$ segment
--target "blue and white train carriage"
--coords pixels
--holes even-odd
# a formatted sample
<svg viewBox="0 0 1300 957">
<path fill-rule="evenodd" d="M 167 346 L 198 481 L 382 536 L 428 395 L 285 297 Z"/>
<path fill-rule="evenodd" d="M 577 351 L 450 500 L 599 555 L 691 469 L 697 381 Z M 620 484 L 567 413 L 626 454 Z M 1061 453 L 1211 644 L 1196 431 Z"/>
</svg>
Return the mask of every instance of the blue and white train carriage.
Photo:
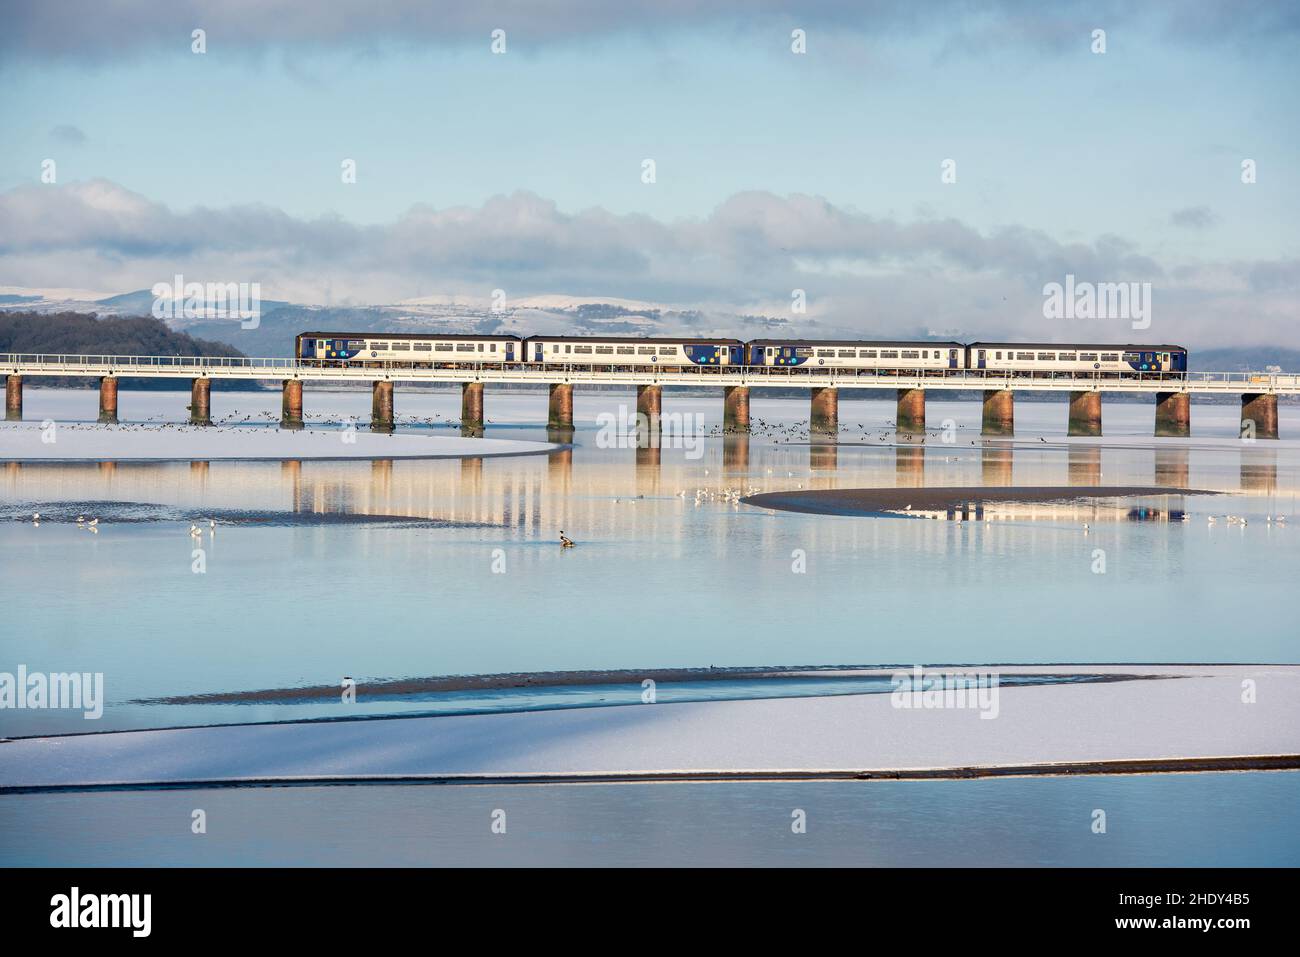
<svg viewBox="0 0 1300 957">
<path fill-rule="evenodd" d="M 923 341 L 767 340 L 749 341 L 747 348 L 748 366 L 854 369 L 865 372 L 941 373 L 945 370 L 959 370 L 964 368 L 965 346 L 957 342 Z"/>
<path fill-rule="evenodd" d="M 477 336 L 473 335 L 369 333 L 305 332 L 296 337 L 296 356 L 301 361 L 330 365 L 364 366 L 369 364 L 402 365 L 414 368 L 453 368 L 463 365 L 522 362 L 522 341 L 518 336 L 502 335 Z"/>
<path fill-rule="evenodd" d="M 1057 373 L 1076 375 L 1081 373 L 1123 377 L 1138 373 L 1183 374 L 1187 372 L 1187 350 L 1181 346 L 1165 344 L 1113 344 L 1109 345 L 1045 343 L 977 342 L 968 346 L 968 369 L 985 370 L 1021 376 L 1041 376 Z"/>
<path fill-rule="evenodd" d="M 711 367 L 743 365 L 745 361 L 745 345 L 741 340 L 723 338 L 601 337 L 531 336 L 524 340 L 524 361 L 530 364 L 552 365 L 557 364 L 590 365 L 614 368 L 628 367 L 700 366 Z"/>
</svg>

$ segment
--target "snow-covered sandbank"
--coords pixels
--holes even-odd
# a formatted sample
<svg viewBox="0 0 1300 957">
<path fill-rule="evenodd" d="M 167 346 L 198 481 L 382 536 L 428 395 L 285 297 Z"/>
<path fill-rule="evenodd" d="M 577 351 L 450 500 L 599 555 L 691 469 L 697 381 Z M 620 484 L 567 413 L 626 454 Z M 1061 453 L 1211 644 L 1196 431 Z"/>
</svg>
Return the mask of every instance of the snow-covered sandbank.
<svg viewBox="0 0 1300 957">
<path fill-rule="evenodd" d="M 536 454 L 561 447 L 543 442 L 404 433 L 386 434 L 336 428 L 312 428 L 296 431 L 267 427 L 212 426 L 200 427 L 170 423 L 103 425 L 88 423 L 65 423 L 44 427 L 39 422 L 0 423 L 0 461 L 47 462 L 112 461 L 121 462 L 257 460 L 420 459 Z"/>
<path fill-rule="evenodd" d="M 1080 671 L 1151 676 L 1146 680 L 999 688 L 995 719 L 968 708 L 898 708 L 890 694 L 659 704 L 500 714 L 214 727 L 21 739 L 0 743 L 0 788 L 399 778 L 515 780 L 755 773 L 955 774 L 1001 769 L 1097 771 L 1114 762 L 1151 762 L 1168 771 L 1195 767 L 1200 760 L 1300 756 L 1300 665 L 1081 666 Z M 997 673 L 1062 672 L 1060 666 L 997 668 Z"/>
</svg>

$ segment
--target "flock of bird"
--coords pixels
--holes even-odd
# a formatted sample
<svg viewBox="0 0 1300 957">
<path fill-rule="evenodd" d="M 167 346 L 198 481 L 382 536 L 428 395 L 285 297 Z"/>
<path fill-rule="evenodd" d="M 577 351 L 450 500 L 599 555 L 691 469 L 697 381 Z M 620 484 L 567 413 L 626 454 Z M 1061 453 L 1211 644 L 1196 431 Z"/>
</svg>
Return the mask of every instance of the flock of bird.
<svg viewBox="0 0 1300 957">
<path fill-rule="evenodd" d="M 706 502 L 718 502 L 738 507 L 742 498 L 756 494 L 762 490 L 754 485 L 746 489 L 734 488 L 723 488 L 717 489 L 700 487 L 695 490 L 693 502 L 695 508 Z M 685 500 L 689 492 L 684 489 L 678 492 L 677 497 Z"/>
<path fill-rule="evenodd" d="M 1245 516 L 1226 515 L 1222 517 L 1227 525 L 1235 525 L 1243 527 L 1248 526 L 1248 520 Z M 1266 523 L 1270 525 L 1274 525 L 1285 527 L 1286 523 L 1286 516 L 1271 516 L 1266 516 Z M 1207 515 L 1207 525 L 1216 525 L 1219 521 L 1219 517 L 1214 515 Z M 1185 513 L 1182 520 L 1189 521 L 1189 517 Z"/>
<path fill-rule="evenodd" d="M 76 518 L 75 523 L 78 528 L 97 534 L 99 530 L 99 518 L 95 517 L 88 520 L 84 514 Z M 203 530 L 197 525 L 192 523 L 189 528 L 190 537 L 196 539 L 202 536 Z M 40 527 L 42 516 L 38 511 L 32 514 L 32 524 L 36 527 Z M 216 527 L 216 520 L 209 520 L 208 529 L 210 534 L 215 535 Z"/>
<path fill-rule="evenodd" d="M 715 426 L 711 431 L 711 436 L 744 435 L 773 439 L 777 442 L 804 442 L 811 432 L 811 419 L 805 419 L 776 423 L 767 421 L 759 417 L 753 417 L 749 429 L 734 429 Z M 922 430 L 915 433 L 897 430 L 893 422 L 889 422 L 882 428 L 875 426 L 869 427 L 863 423 L 839 425 L 837 432 L 837 442 L 855 438 L 861 443 L 874 436 L 877 441 L 883 443 L 897 440 L 900 434 L 912 439 L 931 438 L 942 440 L 946 433 L 942 430 Z M 969 444 L 973 446 L 979 444 L 972 439 Z"/>
<path fill-rule="evenodd" d="M 83 515 L 79 515 L 76 521 L 78 527 L 88 530 L 89 532 L 97 534 L 99 521 L 98 517 L 88 520 Z M 32 522 L 34 527 L 39 527 L 41 522 L 41 514 L 38 512 L 32 514 Z"/>
</svg>

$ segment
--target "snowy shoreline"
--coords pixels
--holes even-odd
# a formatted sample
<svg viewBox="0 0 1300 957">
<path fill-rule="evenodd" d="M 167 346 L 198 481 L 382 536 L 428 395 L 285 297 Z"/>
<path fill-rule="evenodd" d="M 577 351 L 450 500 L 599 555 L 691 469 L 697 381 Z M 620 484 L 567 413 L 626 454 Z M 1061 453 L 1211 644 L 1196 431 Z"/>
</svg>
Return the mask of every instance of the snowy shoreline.
<svg viewBox="0 0 1300 957">
<path fill-rule="evenodd" d="M 1275 768 L 1300 764 L 1300 665 L 1155 665 L 1087 668 L 1091 673 L 1149 674 L 1153 680 L 1003 687 L 997 721 L 968 709 L 897 708 L 885 694 L 701 702 L 471 715 L 222 726 L 18 739 L 0 743 L 0 792 L 49 788 L 187 786 L 196 784 L 287 783 L 402 780 L 447 782 L 671 779 L 722 777 L 964 777 L 995 774 Z M 1022 674 L 1062 669 L 1028 666 L 995 670 Z M 1244 700 L 1247 681 L 1254 700 Z"/>
<path fill-rule="evenodd" d="M 428 459 L 542 454 L 564 447 L 543 442 L 400 433 L 386 434 L 336 428 L 290 430 L 256 427 L 220 426 L 203 427 L 177 424 L 102 425 L 90 423 L 61 423 L 48 432 L 38 422 L 0 423 L 0 461 L 35 463 L 222 461 Z"/>
</svg>

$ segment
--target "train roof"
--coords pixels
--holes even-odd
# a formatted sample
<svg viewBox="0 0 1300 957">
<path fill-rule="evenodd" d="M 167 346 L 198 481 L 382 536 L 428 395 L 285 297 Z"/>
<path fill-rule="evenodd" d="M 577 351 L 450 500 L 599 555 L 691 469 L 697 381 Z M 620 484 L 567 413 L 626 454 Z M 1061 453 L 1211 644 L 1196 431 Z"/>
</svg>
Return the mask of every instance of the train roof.
<svg viewBox="0 0 1300 957">
<path fill-rule="evenodd" d="M 1187 351 L 1183 346 L 1167 344 L 1147 344 L 1135 343 L 1121 344 L 1111 343 L 1107 344 L 1085 343 L 1044 343 L 999 341 L 1001 342 L 972 342 L 970 348 L 1004 348 L 1058 350 L 1075 350 L 1158 351 Z"/>
<path fill-rule="evenodd" d="M 526 337 L 525 341 L 536 340 L 550 342 L 573 343 L 597 343 L 602 342 L 625 343 L 674 344 L 719 344 L 744 345 L 743 340 L 723 337 L 657 337 L 635 336 L 561 336 L 533 335 Z"/>
<path fill-rule="evenodd" d="M 756 346 L 807 346 L 882 347 L 909 347 L 925 348 L 948 347 L 965 348 L 964 344 L 953 341 L 922 340 L 918 341 L 870 340 L 755 339 L 748 344 Z"/>
<path fill-rule="evenodd" d="M 438 340 L 460 341 L 469 340 L 506 340 L 521 341 L 521 337 L 511 334 L 453 334 L 437 332 L 413 333 L 379 332 L 331 332 L 309 331 L 300 333 L 296 338 L 312 337 L 321 338 L 357 339 Z"/>
</svg>

